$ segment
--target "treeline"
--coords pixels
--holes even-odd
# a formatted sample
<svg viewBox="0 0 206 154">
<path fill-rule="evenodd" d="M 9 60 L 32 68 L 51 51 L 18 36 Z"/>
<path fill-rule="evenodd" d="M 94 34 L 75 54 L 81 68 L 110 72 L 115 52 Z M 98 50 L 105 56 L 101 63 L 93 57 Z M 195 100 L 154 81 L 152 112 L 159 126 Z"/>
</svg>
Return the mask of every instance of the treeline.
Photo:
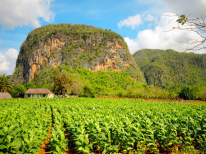
<svg viewBox="0 0 206 154">
<path fill-rule="evenodd" d="M 175 87 L 171 87 L 170 89 L 163 89 L 163 88 L 139 83 L 134 79 L 130 75 L 128 72 L 116 71 L 103 71 L 93 72 L 84 68 L 71 69 L 68 65 L 59 65 L 58 67 L 54 68 L 47 69 L 45 68 L 38 72 L 35 77 L 31 83 L 21 84 L 14 86 L 10 85 L 8 76 L 1 75 L 1 84 L 0 91 L 7 91 L 14 97 L 23 97 L 25 91 L 29 88 L 48 88 L 57 95 L 61 95 L 66 91 L 67 94 L 73 94 L 78 95 L 81 97 L 100 97 L 104 96 L 119 97 L 129 97 L 142 98 L 175 99 L 200 100 L 206 100 L 206 87 L 202 86 L 191 86 L 179 88 Z M 8 85 L 7 88 L 3 88 L 2 83 L 7 83 L 3 85 Z"/>
</svg>

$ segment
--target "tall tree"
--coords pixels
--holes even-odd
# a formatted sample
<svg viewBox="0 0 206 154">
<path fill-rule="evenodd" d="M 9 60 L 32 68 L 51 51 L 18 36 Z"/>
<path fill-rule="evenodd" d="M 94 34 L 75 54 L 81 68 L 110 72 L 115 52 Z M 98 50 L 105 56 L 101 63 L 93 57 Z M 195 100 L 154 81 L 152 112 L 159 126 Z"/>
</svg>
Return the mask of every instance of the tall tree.
<svg viewBox="0 0 206 154">
<path fill-rule="evenodd" d="M 4 75 L 0 75 L 0 92 L 8 92 L 12 90 L 12 86 L 13 85 L 9 84 L 8 80 L 8 76 L 5 76 L 5 73 Z"/>
<path fill-rule="evenodd" d="M 59 73 L 61 74 L 57 74 L 53 76 L 54 85 L 53 90 L 56 94 L 64 94 L 64 92 L 69 91 L 67 92 L 72 93 L 78 95 L 79 95 L 82 90 L 83 90 L 83 86 L 84 86 L 80 81 L 78 76 L 76 75 L 74 76 L 66 75 L 66 73 Z"/>
<path fill-rule="evenodd" d="M 32 88 L 36 88 L 35 87 L 34 83 L 30 82 L 29 82 L 25 84 L 24 85 L 26 89 Z"/>
<path fill-rule="evenodd" d="M 23 99 L 25 91 L 27 90 L 25 86 L 21 84 L 18 84 L 20 85 L 15 86 L 15 91 L 14 89 L 13 95 L 16 97 L 22 97 Z"/>
<path fill-rule="evenodd" d="M 53 90 L 56 94 L 63 94 L 64 90 L 69 90 L 70 85 L 72 84 L 72 80 L 70 76 L 66 75 L 66 73 L 59 73 L 61 74 L 57 74 L 53 76 L 54 85 Z"/>
</svg>

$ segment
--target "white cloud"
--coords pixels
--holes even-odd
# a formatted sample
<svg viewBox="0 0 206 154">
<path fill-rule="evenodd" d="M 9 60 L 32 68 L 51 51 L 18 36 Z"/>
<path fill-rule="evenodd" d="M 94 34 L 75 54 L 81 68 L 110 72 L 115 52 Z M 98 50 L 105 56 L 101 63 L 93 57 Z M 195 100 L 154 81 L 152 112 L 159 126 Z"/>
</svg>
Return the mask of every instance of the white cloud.
<svg viewBox="0 0 206 154">
<path fill-rule="evenodd" d="M 181 15 L 183 14 L 192 18 L 202 17 L 206 17 L 206 10 L 205 12 L 206 4 L 206 0 L 181 0 L 183 1 L 175 0 L 145 0 L 143 1 L 139 0 L 135 0 L 141 3 L 142 3 L 153 6 L 146 10 L 142 13 L 142 17 L 145 22 L 151 21 L 155 21 L 156 27 L 151 29 L 149 28 L 146 29 L 138 32 L 137 37 L 138 38 L 132 39 L 126 37 L 125 40 L 128 44 L 131 53 L 133 53 L 138 50 L 145 48 L 158 49 L 173 49 L 180 52 L 185 51 L 185 49 L 192 47 L 190 45 L 185 43 L 180 43 L 182 42 L 186 42 L 189 40 L 194 40 L 195 38 L 199 40 L 201 38 L 196 34 L 197 33 L 180 30 L 176 30 L 168 31 L 170 30 L 177 25 L 177 17 L 173 17 L 161 16 L 161 18 L 156 20 L 151 17 L 156 17 L 163 14 L 165 12 L 173 12 L 173 14 Z M 198 51 L 193 51 L 196 53 L 206 53 L 206 50 L 196 50 Z M 150 22 L 147 26 L 148 28 L 154 22 Z M 155 16 L 150 17 L 151 14 Z M 201 47 L 205 47 L 203 44 Z"/>
<path fill-rule="evenodd" d="M 150 14 L 148 14 L 144 19 L 144 20 L 149 21 L 153 21 L 157 20 L 155 17 Z"/>
<path fill-rule="evenodd" d="M 206 15 L 206 10 L 205 12 L 206 5 L 206 1 L 204 0 L 154 0 L 143 0 L 145 1 L 140 0 L 136 0 L 138 3 L 143 4 L 149 5 L 153 6 L 148 9 L 144 11 L 148 13 L 149 12 L 155 14 L 162 14 L 165 12 L 174 12 L 175 14 L 182 15 L 182 14 L 186 15 L 190 15 L 190 17 L 201 17 L 201 16 L 205 17 Z"/>
<path fill-rule="evenodd" d="M 40 23 L 39 18 L 42 18 L 44 21 L 48 22 L 52 21 L 54 17 L 54 12 L 53 14 L 50 10 L 50 4 L 52 0 L 1 0 L 0 3 L 0 25 L 1 23 L 3 29 L 12 29 L 17 26 L 30 25 L 35 28 L 40 26 Z"/>
<path fill-rule="evenodd" d="M 0 45 L 2 43 L 1 39 L 0 41 Z"/>
<path fill-rule="evenodd" d="M 120 28 L 124 26 L 131 27 L 133 30 L 135 28 L 142 23 L 142 20 L 140 15 L 138 14 L 134 16 L 130 16 L 126 19 L 122 20 L 118 23 L 118 27 Z"/>
<path fill-rule="evenodd" d="M 16 62 L 17 56 L 18 58 L 18 53 L 19 53 L 16 49 L 10 48 L 5 54 L 1 54 L 0 52 L 0 75 L 3 74 L 9 75 L 12 74 L 15 68 Z"/>
<path fill-rule="evenodd" d="M 205 12 L 206 5 L 206 1 L 204 0 L 160 0 L 167 5 L 167 11 L 174 12 L 176 14 L 181 15 L 183 14 L 187 16 L 188 15 L 190 15 L 190 17 L 201 17 L 201 16 L 205 17 L 206 15 L 206 10 Z"/>
<path fill-rule="evenodd" d="M 9 69 L 9 63 L 6 59 L 4 55 L 0 54 L 0 76 L 2 74 L 6 74 Z"/>
<path fill-rule="evenodd" d="M 131 39 L 128 37 L 126 37 L 125 39 L 124 37 L 125 43 L 126 41 L 130 52 L 133 53 L 134 53 L 138 50 L 136 49 L 139 49 L 139 44 L 136 38 L 136 40 Z"/>
<path fill-rule="evenodd" d="M 170 17 L 163 15 L 162 15 L 158 24 L 154 29 L 147 29 L 139 32 L 136 39 L 129 39 L 127 36 L 125 39 L 129 47 L 131 53 L 133 54 L 135 51 L 146 48 L 153 49 L 174 49 L 174 50 L 182 52 L 183 51 L 187 48 L 189 47 L 189 45 L 181 42 L 186 42 L 188 38 L 189 39 L 193 39 L 198 38 L 198 35 L 196 33 L 187 31 L 179 30 L 168 31 L 172 29 L 172 27 L 177 27 L 177 21 L 176 23 L 177 18 L 176 16 Z"/>
</svg>

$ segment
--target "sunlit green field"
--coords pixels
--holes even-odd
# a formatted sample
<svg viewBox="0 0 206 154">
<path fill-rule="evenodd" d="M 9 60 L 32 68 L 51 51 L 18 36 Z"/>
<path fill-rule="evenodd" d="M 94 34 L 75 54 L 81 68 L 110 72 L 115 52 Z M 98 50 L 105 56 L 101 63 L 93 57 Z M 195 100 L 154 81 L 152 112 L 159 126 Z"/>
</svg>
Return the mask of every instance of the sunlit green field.
<svg viewBox="0 0 206 154">
<path fill-rule="evenodd" d="M 206 106 L 198 104 L 167 102 L 159 102 L 140 100 L 118 99 L 88 98 L 56 98 L 52 99 L 23 99 L 1 100 L 0 104 L 0 153 L 37 153 L 41 150 L 40 146 L 47 140 L 49 141 L 46 150 L 51 153 L 127 153 L 192 153 L 206 152 Z M 51 137 L 47 136 L 51 126 Z"/>
</svg>

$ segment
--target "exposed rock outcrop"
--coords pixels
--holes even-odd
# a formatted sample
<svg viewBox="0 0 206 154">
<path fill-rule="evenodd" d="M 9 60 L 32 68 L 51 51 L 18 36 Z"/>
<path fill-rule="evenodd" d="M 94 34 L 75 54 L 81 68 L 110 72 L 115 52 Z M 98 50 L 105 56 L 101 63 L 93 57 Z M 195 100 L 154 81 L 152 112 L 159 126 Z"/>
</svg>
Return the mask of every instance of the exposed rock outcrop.
<svg viewBox="0 0 206 154">
<path fill-rule="evenodd" d="M 85 67 L 89 70 L 93 70 L 95 72 L 101 70 L 109 70 L 107 69 L 118 71 L 130 71 L 132 76 L 138 81 L 144 83 L 145 81 L 142 73 L 136 64 L 132 56 L 129 52 L 127 45 L 122 37 L 114 32 L 93 27 L 93 26 L 80 25 L 64 24 L 59 24 L 57 25 L 50 25 L 41 27 L 36 29 L 29 34 L 27 38 L 22 45 L 20 51 L 16 64 L 16 68 L 14 73 L 11 78 L 14 84 L 30 82 L 35 78 L 35 74 L 39 70 L 44 67 L 56 67 L 59 65 L 64 63 L 74 69 L 81 66 Z"/>
</svg>

